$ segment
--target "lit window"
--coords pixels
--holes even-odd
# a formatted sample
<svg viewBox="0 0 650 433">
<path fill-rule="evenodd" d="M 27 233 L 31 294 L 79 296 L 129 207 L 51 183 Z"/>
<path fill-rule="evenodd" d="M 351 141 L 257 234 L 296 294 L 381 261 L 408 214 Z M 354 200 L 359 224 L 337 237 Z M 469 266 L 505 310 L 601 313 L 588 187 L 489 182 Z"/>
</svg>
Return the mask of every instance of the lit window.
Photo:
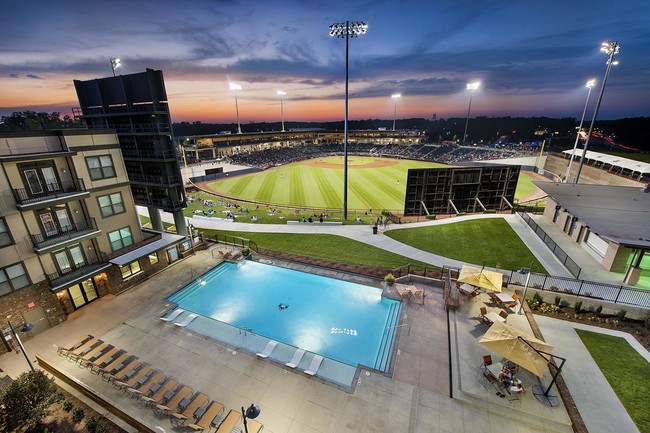
<svg viewBox="0 0 650 433">
<path fill-rule="evenodd" d="M 150 262 L 152 265 L 158 263 L 159 261 L 159 259 L 157 253 L 151 253 L 153 254 L 149 254 L 149 258 Z"/>
<path fill-rule="evenodd" d="M 141 269 L 138 261 L 134 261 L 134 262 L 128 264 L 120 267 L 121 275 L 122 273 L 122 278 L 125 279 L 142 271 Z"/>
</svg>

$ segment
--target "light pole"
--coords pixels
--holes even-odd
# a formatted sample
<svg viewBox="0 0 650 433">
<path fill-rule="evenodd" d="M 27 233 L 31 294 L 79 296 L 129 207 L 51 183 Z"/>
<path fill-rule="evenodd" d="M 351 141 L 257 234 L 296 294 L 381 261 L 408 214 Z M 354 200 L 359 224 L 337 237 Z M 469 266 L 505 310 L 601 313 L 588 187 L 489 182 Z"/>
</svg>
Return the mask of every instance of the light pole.
<svg viewBox="0 0 650 433">
<path fill-rule="evenodd" d="M 592 79 L 586 83 L 586 87 L 588 88 L 588 92 L 587 97 L 579 126 L 574 146 L 566 172 L 565 176 L 564 183 L 568 183 L 570 172 L 579 140 L 580 134 L 582 127 L 587 108 L 592 88 L 595 86 L 596 80 Z"/>
<path fill-rule="evenodd" d="M 20 349 L 28 364 L 31 370 L 33 371 L 35 370 L 23 345 L 19 337 L 10 321 L 7 322 L 11 331 L 18 344 Z M 26 323 L 22 324 L 21 332 L 27 332 L 33 329 L 33 325 Z"/>
<path fill-rule="evenodd" d="M 230 90 L 234 91 L 235 97 L 236 106 L 237 126 L 237 133 L 240 134 L 242 133 L 241 128 L 239 116 L 238 102 L 237 95 L 237 91 L 238 91 L 242 90 L 242 86 L 235 83 L 230 82 L 229 85 Z"/>
<path fill-rule="evenodd" d="M 247 424 L 247 418 L 253 419 L 260 415 L 261 409 L 257 405 L 251 404 L 249 408 L 245 410 L 243 406 L 241 408 L 242 414 L 245 433 L 248 433 Z"/>
<path fill-rule="evenodd" d="M 615 60 L 615 56 L 620 51 L 620 44 L 616 41 L 608 41 L 601 44 L 601 51 L 606 53 L 609 57 L 607 63 L 606 71 L 600 90 L 599 96 L 586 139 L 578 168 L 574 182 L 574 184 L 577 184 L 580 176 L 588 147 L 589 142 L 601 103 L 607 80 L 611 70 L 612 65 L 619 63 Z"/>
<path fill-rule="evenodd" d="M 329 35 L 334 37 L 345 38 L 346 43 L 345 46 L 345 108 L 344 131 L 344 188 L 343 211 L 343 219 L 347 221 L 347 189 L 348 167 L 348 154 L 347 150 L 348 138 L 348 103 L 349 71 L 349 37 L 357 37 L 366 34 L 368 25 L 364 22 L 353 22 L 347 21 L 342 23 L 334 23 L 329 26 Z"/>
<path fill-rule="evenodd" d="M 394 118 L 392 130 L 395 131 L 396 125 L 396 116 L 397 102 L 400 97 L 401 99 L 401 94 L 397 93 L 399 94 L 395 94 L 391 95 L 391 98 L 394 99 Z"/>
<path fill-rule="evenodd" d="M 516 272 L 523 275 L 525 273 L 527 274 L 524 286 L 522 297 L 520 304 L 519 310 L 518 310 L 517 314 L 522 314 L 523 306 L 524 302 L 526 302 L 526 295 L 529 284 L 530 279 L 532 270 L 532 261 L 531 264 L 528 268 L 522 267 Z"/>
<path fill-rule="evenodd" d="M 113 76 L 115 76 L 115 70 L 121 66 L 121 60 L 118 58 L 110 58 L 110 60 Z"/>
<path fill-rule="evenodd" d="M 480 84 L 481 83 L 477 81 L 477 82 L 468 83 L 467 88 L 470 92 L 470 96 L 468 109 L 466 121 L 465 130 L 463 136 L 462 145 L 465 145 L 467 134 L 468 125 L 471 107 L 473 91 L 479 88 Z"/>
<path fill-rule="evenodd" d="M 282 128 L 281 132 L 285 132 L 284 122 L 283 103 L 283 98 L 286 94 L 287 93 L 281 90 L 277 90 L 277 95 L 281 96 L 280 97 L 281 105 L 281 116 Z"/>
</svg>

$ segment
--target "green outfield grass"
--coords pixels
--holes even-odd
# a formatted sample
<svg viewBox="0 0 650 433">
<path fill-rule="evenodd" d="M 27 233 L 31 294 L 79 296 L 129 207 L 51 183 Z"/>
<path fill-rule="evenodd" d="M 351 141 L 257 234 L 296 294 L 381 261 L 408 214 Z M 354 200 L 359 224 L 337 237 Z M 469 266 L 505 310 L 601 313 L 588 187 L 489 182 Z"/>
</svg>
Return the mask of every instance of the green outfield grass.
<svg viewBox="0 0 650 433">
<path fill-rule="evenodd" d="M 515 193 L 515 199 L 520 199 L 527 196 L 535 191 L 537 187 L 533 184 L 533 180 L 527 173 L 522 171 L 519 175 L 518 180 L 517 187 Z"/>
<path fill-rule="evenodd" d="M 220 194 L 241 199 L 279 205 L 290 205 L 307 207 L 342 208 L 343 176 L 343 157 L 328 157 L 295 163 L 280 167 L 270 169 L 260 173 L 221 180 L 211 183 L 210 187 Z M 413 168 L 430 168 L 445 167 L 444 165 L 427 162 L 406 160 L 396 160 L 363 156 L 353 156 L 349 158 L 348 181 L 348 209 L 353 210 L 384 209 L 396 211 L 403 210 L 405 194 L 407 171 Z M 363 168 L 372 163 L 392 164 L 388 166 Z M 313 162 L 326 163 L 328 167 L 316 166 Z"/>
</svg>

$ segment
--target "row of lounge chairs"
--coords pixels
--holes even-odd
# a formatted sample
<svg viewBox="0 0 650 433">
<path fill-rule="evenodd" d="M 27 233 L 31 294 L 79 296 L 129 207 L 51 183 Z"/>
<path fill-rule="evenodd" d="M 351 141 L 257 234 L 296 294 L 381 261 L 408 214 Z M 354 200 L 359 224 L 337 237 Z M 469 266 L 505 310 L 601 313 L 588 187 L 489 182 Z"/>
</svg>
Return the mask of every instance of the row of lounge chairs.
<svg viewBox="0 0 650 433">
<path fill-rule="evenodd" d="M 307 374 L 312 376 L 316 375 L 324 358 L 321 356 L 315 354 L 307 370 L 303 371 Z M 306 352 L 302 349 L 297 348 L 290 361 L 284 364 L 287 366 L 295 369 L 300 363 Z M 278 344 L 278 342 L 274 340 L 270 340 L 267 344 L 262 352 L 257 353 L 257 356 L 261 358 L 268 358 L 272 352 Z"/>
<path fill-rule="evenodd" d="M 186 427 L 191 431 L 197 432 L 208 431 L 212 428 L 216 429 L 216 433 L 230 433 L 242 431 L 238 425 L 243 421 L 240 411 L 232 410 L 224 417 L 225 406 L 202 392 L 196 392 L 188 386 L 180 383 L 132 355 L 90 335 L 86 335 L 66 345 L 59 347 L 57 351 L 59 355 L 64 356 L 71 362 L 76 362 L 81 368 L 89 368 L 91 372 L 101 376 L 103 380 L 112 384 L 114 388 L 126 392 L 130 398 L 136 399 L 145 405 L 153 408 L 159 416 L 169 416 L 172 425 Z M 263 429 L 263 425 L 255 420 L 248 420 L 248 433 L 260 433 Z"/>
<path fill-rule="evenodd" d="M 196 318 L 199 316 L 195 313 L 191 313 L 181 320 L 177 322 L 174 322 L 174 325 L 178 327 L 185 327 Z M 178 316 L 185 312 L 183 309 L 177 308 L 168 315 L 160 318 L 162 321 L 171 322 L 175 320 Z"/>
</svg>

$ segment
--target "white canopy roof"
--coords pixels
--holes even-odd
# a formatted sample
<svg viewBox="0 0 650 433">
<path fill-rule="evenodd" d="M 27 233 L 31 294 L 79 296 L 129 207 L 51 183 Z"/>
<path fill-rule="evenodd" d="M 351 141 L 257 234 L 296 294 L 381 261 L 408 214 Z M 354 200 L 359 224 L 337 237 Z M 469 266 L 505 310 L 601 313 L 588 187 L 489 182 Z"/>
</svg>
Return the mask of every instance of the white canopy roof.
<svg viewBox="0 0 650 433">
<path fill-rule="evenodd" d="M 585 157 L 588 160 L 601 162 L 621 169 L 628 170 L 633 173 L 637 173 L 640 175 L 650 176 L 650 164 L 643 162 L 617 156 L 591 151 L 587 150 Z M 583 149 L 577 148 L 575 151 L 575 157 L 581 157 L 582 155 Z M 569 156 L 574 153 L 574 149 L 562 151 Z"/>
</svg>

